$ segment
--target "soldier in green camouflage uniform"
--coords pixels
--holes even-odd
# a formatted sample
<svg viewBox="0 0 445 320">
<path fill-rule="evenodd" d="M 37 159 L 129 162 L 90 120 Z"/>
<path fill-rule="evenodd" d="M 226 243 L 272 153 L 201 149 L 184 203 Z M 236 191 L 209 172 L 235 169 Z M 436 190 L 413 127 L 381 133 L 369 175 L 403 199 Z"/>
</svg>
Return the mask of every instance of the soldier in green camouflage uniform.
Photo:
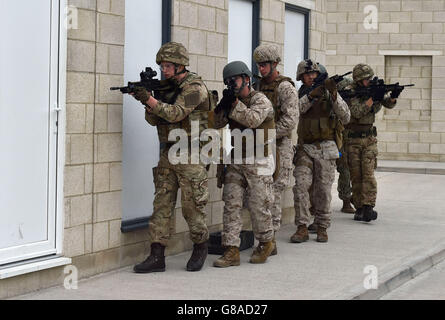
<svg viewBox="0 0 445 320">
<path fill-rule="evenodd" d="M 177 192 L 181 188 L 182 213 L 189 227 L 190 237 L 194 244 L 193 253 L 187 264 L 187 271 L 199 271 L 202 267 L 207 256 L 209 232 L 206 223 L 205 207 L 209 199 L 207 171 L 203 164 L 190 164 L 190 154 L 188 164 L 171 164 L 168 155 L 169 149 L 176 142 L 168 140 L 169 133 L 175 129 L 182 129 L 186 131 L 190 140 L 192 120 L 200 120 L 201 130 L 207 128 L 208 112 L 211 107 L 211 101 L 206 86 L 198 75 L 188 71 L 185 67 L 189 65 L 188 52 L 181 43 L 170 42 L 162 46 L 156 55 L 156 62 L 160 65 L 166 79 L 170 81 L 174 90 L 167 92 L 158 100 L 143 88 L 136 90 L 134 97 L 143 103 L 146 107 L 145 118 L 150 125 L 156 126 L 160 143 L 160 159 L 157 167 L 153 168 L 153 173 L 155 189 L 154 210 L 149 222 L 149 234 L 152 243 L 150 256 L 143 262 L 134 267 L 134 271 L 138 273 L 158 272 L 165 270 L 165 262 L 164 251 L 170 237 L 170 225 L 176 202 Z"/>
<path fill-rule="evenodd" d="M 379 102 L 374 102 L 372 98 L 366 97 L 353 97 L 347 102 L 351 111 L 351 121 L 346 127 L 349 131 L 346 145 L 348 164 L 351 176 L 352 186 L 352 195 L 353 203 L 356 208 L 356 213 L 353 220 L 368 222 L 377 218 L 377 212 L 373 210 L 376 201 L 377 191 L 377 182 L 374 175 L 374 171 L 377 166 L 377 157 L 378 153 L 377 142 L 377 133 L 376 129 L 373 125 L 375 121 L 375 114 L 381 110 L 383 106 L 387 108 L 394 108 L 396 104 L 396 99 L 401 92 L 392 92 L 391 96 L 382 91 L 378 100 Z M 370 66 L 365 64 L 357 64 L 353 70 L 353 77 L 354 83 L 344 88 L 352 90 L 360 86 L 368 86 L 370 81 L 374 75 L 374 72 Z"/>
<path fill-rule="evenodd" d="M 339 174 L 337 189 L 339 197 L 343 202 L 343 207 L 342 205 L 341 211 L 345 213 L 355 213 L 354 209 L 351 205 L 352 190 L 350 178 L 350 174 L 347 161 L 347 152 L 344 146 L 347 144 L 348 134 L 349 132 L 346 128 L 343 132 L 343 139 L 342 148 L 340 148 L 341 157 L 336 162 L 337 166 L 337 170 Z M 353 84 L 353 80 L 350 78 L 346 78 L 337 85 L 338 90 L 342 90 L 349 85 Z"/>
<path fill-rule="evenodd" d="M 259 242 L 250 259 L 250 263 L 264 263 L 273 251 L 273 238 L 274 234 L 270 209 L 273 199 L 273 184 L 274 160 L 270 149 L 266 143 L 264 147 L 265 155 L 259 158 L 256 154 L 254 164 L 246 164 L 246 143 L 242 147 L 242 164 L 228 164 L 224 180 L 223 199 L 225 203 L 223 217 L 222 245 L 226 248 L 224 255 L 214 262 L 215 267 L 239 266 L 240 262 L 239 250 L 240 242 L 240 234 L 243 224 L 241 214 L 244 196 L 246 196 L 251 218 L 254 235 Z M 215 128 L 222 128 L 227 124 L 234 135 L 234 130 L 238 129 L 242 132 L 252 130 L 257 143 L 257 129 L 263 129 L 266 142 L 268 131 L 275 128 L 274 119 L 274 111 L 271 103 L 264 94 L 251 89 L 251 72 L 242 61 L 234 61 L 225 66 L 223 74 L 226 85 L 229 79 L 235 80 L 237 85 L 235 95 L 229 100 L 229 104 L 223 108 L 221 102 L 215 110 Z"/>
<path fill-rule="evenodd" d="M 281 199 L 286 187 L 290 185 L 291 178 L 293 167 L 293 160 L 294 152 L 291 138 L 292 132 L 295 128 L 298 120 L 298 94 L 294 84 L 290 78 L 280 75 L 276 68 L 281 59 L 277 47 L 272 45 L 261 45 L 254 50 L 254 58 L 257 64 L 262 77 L 258 86 L 258 90 L 265 94 L 272 103 L 275 113 L 277 153 L 278 165 L 275 173 L 274 190 L 274 201 L 271 209 L 273 220 L 274 231 L 275 233 L 280 229 L 281 223 Z M 276 242 L 274 237 L 274 250 L 271 255 L 277 254 Z"/>
<path fill-rule="evenodd" d="M 330 225 L 330 215 L 331 189 L 335 176 L 335 161 L 339 157 L 338 144 L 340 144 L 338 128 L 349 121 L 350 113 L 346 104 L 338 93 L 335 81 L 328 79 L 321 85 L 305 95 L 301 93 L 306 87 L 311 86 L 319 72 L 319 66 L 313 61 L 308 59 L 299 63 L 297 73 L 297 80 L 302 80 L 304 85 L 300 88 L 299 97 L 300 118 L 298 128 L 298 141 L 294 173 L 296 184 L 293 189 L 296 212 L 295 222 L 298 227 L 296 232 L 291 238 L 291 242 L 300 243 L 309 239 L 307 226 L 311 220 L 310 206 L 314 206 L 315 221 L 317 225 L 317 242 L 328 242 L 327 229 Z M 312 187 L 312 199 L 309 191 Z"/>
</svg>

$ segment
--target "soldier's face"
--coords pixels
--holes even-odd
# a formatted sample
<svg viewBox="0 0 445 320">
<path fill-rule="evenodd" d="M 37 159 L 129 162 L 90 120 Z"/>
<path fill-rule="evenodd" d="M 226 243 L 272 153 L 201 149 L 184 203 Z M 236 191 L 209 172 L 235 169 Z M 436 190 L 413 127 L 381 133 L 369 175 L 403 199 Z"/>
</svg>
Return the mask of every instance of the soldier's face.
<svg viewBox="0 0 445 320">
<path fill-rule="evenodd" d="M 303 74 L 303 83 L 307 86 L 312 86 L 316 77 L 317 77 L 317 72 L 311 72 Z"/>
<path fill-rule="evenodd" d="M 175 74 L 175 66 L 173 63 L 167 62 L 161 62 L 160 67 L 161 70 L 164 75 L 165 78 L 168 79 L 174 76 Z"/>
<path fill-rule="evenodd" d="M 370 79 L 364 79 L 363 81 L 362 79 L 362 83 L 364 87 L 366 87 L 370 85 Z"/>
<path fill-rule="evenodd" d="M 271 64 L 268 62 L 263 62 L 258 64 L 258 68 L 262 77 L 263 77 L 269 74 L 271 70 Z"/>
<path fill-rule="evenodd" d="M 246 84 L 244 88 L 240 91 L 238 90 L 242 87 L 243 81 L 243 77 L 241 76 L 236 76 L 235 81 L 236 87 L 236 91 L 238 91 L 240 96 L 243 97 L 247 96 L 249 93 L 249 78 L 245 78 L 244 80 Z"/>
</svg>

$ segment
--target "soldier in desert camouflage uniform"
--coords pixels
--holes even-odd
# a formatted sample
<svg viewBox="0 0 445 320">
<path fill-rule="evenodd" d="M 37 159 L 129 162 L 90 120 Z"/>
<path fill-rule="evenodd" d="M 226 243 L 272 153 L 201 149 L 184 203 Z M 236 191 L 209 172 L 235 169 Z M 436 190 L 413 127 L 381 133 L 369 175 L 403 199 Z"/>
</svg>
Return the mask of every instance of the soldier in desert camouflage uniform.
<svg viewBox="0 0 445 320">
<path fill-rule="evenodd" d="M 274 108 L 275 115 L 277 153 L 277 169 L 275 173 L 276 178 L 274 182 L 274 201 L 271 209 L 273 220 L 274 231 L 275 233 L 280 229 L 281 223 L 281 198 L 284 191 L 290 184 L 293 166 L 293 161 L 294 151 L 291 138 L 292 130 L 295 129 L 299 114 L 298 107 L 298 94 L 294 84 L 290 78 L 280 75 L 276 68 L 281 59 L 277 47 L 270 45 L 261 45 L 254 50 L 254 58 L 257 64 L 262 77 L 258 87 L 258 90 L 265 94 L 272 103 Z M 271 255 L 277 254 L 276 242 L 274 237 L 274 250 Z"/>
<path fill-rule="evenodd" d="M 298 142 L 294 174 L 296 181 L 294 189 L 295 206 L 298 213 L 296 217 L 297 231 L 291 238 L 291 242 L 300 243 L 309 239 L 307 226 L 311 218 L 310 208 L 311 204 L 309 190 L 312 185 L 314 214 L 317 225 L 317 242 L 328 242 L 327 229 L 330 225 L 330 215 L 331 189 L 335 176 L 335 162 L 339 155 L 337 144 L 341 143 L 337 140 L 336 128 L 342 124 L 347 124 L 351 115 L 346 104 L 338 94 L 335 81 L 328 79 L 321 85 L 299 99 L 300 115 L 298 130 Z M 307 86 L 311 86 L 319 73 L 319 68 L 314 61 L 308 59 L 299 63 L 297 73 L 297 80 L 302 80 L 304 85 L 300 90 Z"/>
<path fill-rule="evenodd" d="M 259 242 L 250 259 L 250 263 L 264 263 L 273 250 L 273 234 L 272 216 L 269 209 L 273 200 L 273 182 L 274 164 L 273 155 L 266 142 L 264 147 L 265 154 L 260 157 L 256 155 L 254 164 L 245 164 L 248 145 L 242 144 L 242 164 L 228 164 L 224 180 L 223 199 L 225 203 L 223 217 L 222 244 L 225 248 L 224 255 L 214 262 L 215 267 L 239 266 L 240 262 L 239 250 L 240 242 L 240 234 L 243 224 L 241 214 L 244 194 L 247 198 L 247 203 L 251 218 L 254 235 Z M 275 128 L 274 121 L 274 111 L 271 103 L 264 94 L 251 89 L 251 72 L 242 61 L 234 61 L 225 66 L 223 73 L 224 82 L 228 84 L 230 80 L 235 81 L 236 85 L 235 94 L 231 96 L 228 88 L 224 91 L 222 100 L 215 110 L 215 128 L 222 128 L 228 123 L 233 136 L 236 129 L 243 133 L 252 129 L 256 143 L 261 143 L 258 138 L 257 129 L 263 129 L 266 141 L 268 130 Z"/>
<path fill-rule="evenodd" d="M 165 78 L 170 81 L 174 90 L 167 92 L 158 100 L 143 88 L 138 88 L 133 96 L 146 106 L 145 118 L 149 124 L 157 127 L 160 144 L 160 159 L 157 167 L 153 168 L 153 173 L 155 188 L 155 194 L 153 214 L 149 223 L 149 235 L 152 242 L 150 256 L 143 262 L 134 267 L 134 271 L 138 273 L 159 272 L 165 270 L 165 260 L 164 251 L 170 236 L 169 228 L 179 188 L 181 189 L 182 213 L 189 226 L 191 239 L 194 244 L 193 253 L 187 264 L 187 271 L 200 271 L 207 256 L 209 234 L 206 224 L 206 214 L 204 209 L 209 199 L 207 172 L 205 166 L 200 164 L 171 164 L 168 157 L 168 151 L 175 142 L 169 141 L 168 137 L 171 130 L 182 129 L 186 131 L 190 141 L 191 129 L 191 120 L 199 120 L 202 129 L 207 127 L 208 113 L 212 104 L 206 86 L 198 75 L 188 71 L 185 67 L 189 65 L 188 52 L 181 43 L 170 42 L 162 46 L 156 55 L 156 61 L 160 66 Z"/>
<path fill-rule="evenodd" d="M 376 201 L 377 191 L 377 182 L 374 175 L 374 171 L 377 166 L 377 157 L 378 153 L 377 144 L 377 130 L 373 125 L 376 113 L 380 111 L 383 106 L 387 108 L 394 108 L 396 104 L 396 99 L 402 91 L 396 90 L 387 95 L 383 89 L 376 93 L 375 100 L 381 102 L 374 102 L 372 97 L 353 97 L 347 102 L 351 112 L 351 122 L 345 127 L 349 131 L 346 146 L 349 170 L 351 175 L 353 204 L 356 208 L 356 212 L 353 220 L 369 222 L 377 219 L 377 212 L 373 210 Z M 354 83 L 344 88 L 352 90 L 361 86 L 369 86 L 370 80 L 374 77 L 374 72 L 370 66 L 365 64 L 357 64 L 353 70 L 353 77 Z"/>
</svg>

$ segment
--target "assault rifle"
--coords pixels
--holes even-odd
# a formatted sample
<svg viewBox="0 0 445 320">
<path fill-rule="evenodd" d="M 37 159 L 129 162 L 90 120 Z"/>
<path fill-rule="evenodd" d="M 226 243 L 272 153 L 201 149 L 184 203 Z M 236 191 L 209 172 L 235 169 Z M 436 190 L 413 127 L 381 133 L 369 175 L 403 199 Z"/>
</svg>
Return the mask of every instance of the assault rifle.
<svg viewBox="0 0 445 320">
<path fill-rule="evenodd" d="M 324 85 L 325 80 L 328 78 L 328 73 L 322 72 L 316 77 L 312 86 L 304 86 L 299 92 L 299 96 L 300 98 L 308 94 L 313 90 L 320 86 Z M 342 75 L 338 75 L 338 74 L 331 77 L 328 79 L 334 80 L 336 84 L 344 80 L 345 76 L 346 76 L 352 73 L 352 71 L 346 73 Z"/>
<path fill-rule="evenodd" d="M 156 99 L 159 99 L 160 93 L 166 91 L 174 91 L 174 88 L 171 82 L 167 80 L 163 80 L 153 79 L 158 73 L 148 66 L 145 70 L 140 73 L 140 82 L 128 82 L 128 85 L 124 87 L 112 87 L 109 89 L 113 91 L 116 90 L 120 90 L 124 94 L 134 93 L 136 87 L 141 87 L 145 88 L 148 92 L 153 92 Z"/>
<path fill-rule="evenodd" d="M 379 102 L 383 100 L 384 96 L 387 92 L 391 92 L 391 98 L 396 99 L 404 89 L 406 87 L 412 87 L 416 85 L 412 84 L 404 85 L 399 85 L 399 83 L 391 84 L 385 84 L 383 79 L 379 79 L 378 77 L 374 77 L 371 81 L 369 86 L 365 87 L 357 87 L 354 89 L 345 89 L 338 92 L 344 100 L 349 99 L 353 97 L 359 97 L 372 98 L 374 102 Z"/>
</svg>

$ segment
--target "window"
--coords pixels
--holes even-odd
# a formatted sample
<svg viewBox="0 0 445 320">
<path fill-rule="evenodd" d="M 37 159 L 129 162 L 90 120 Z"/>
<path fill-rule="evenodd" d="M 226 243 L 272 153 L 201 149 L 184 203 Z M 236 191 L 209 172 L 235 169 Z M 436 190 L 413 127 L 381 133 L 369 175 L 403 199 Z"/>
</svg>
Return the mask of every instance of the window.
<svg viewBox="0 0 445 320">
<path fill-rule="evenodd" d="M 301 61 L 308 58 L 309 15 L 310 11 L 309 10 L 292 5 L 286 3 L 285 10 L 285 32 L 284 55 L 284 75 L 296 80 L 296 72 L 298 64 Z"/>
<path fill-rule="evenodd" d="M 148 226 L 148 219 L 153 210 L 154 190 L 152 168 L 156 166 L 159 159 L 159 143 L 156 128 L 147 124 L 144 117 L 145 111 L 142 105 L 130 96 L 125 95 L 123 110 L 123 150 L 122 177 L 123 181 L 122 202 L 122 231 L 126 232 Z M 138 0 L 133 0 L 125 2 L 125 69 L 124 76 L 125 84 L 129 81 L 139 81 L 139 73 L 147 67 L 151 67 L 158 73 L 157 78 L 161 78 L 161 73 L 155 60 L 156 54 L 162 44 L 170 41 L 171 7 L 171 0 L 158 0 L 154 1 Z"/>
</svg>

